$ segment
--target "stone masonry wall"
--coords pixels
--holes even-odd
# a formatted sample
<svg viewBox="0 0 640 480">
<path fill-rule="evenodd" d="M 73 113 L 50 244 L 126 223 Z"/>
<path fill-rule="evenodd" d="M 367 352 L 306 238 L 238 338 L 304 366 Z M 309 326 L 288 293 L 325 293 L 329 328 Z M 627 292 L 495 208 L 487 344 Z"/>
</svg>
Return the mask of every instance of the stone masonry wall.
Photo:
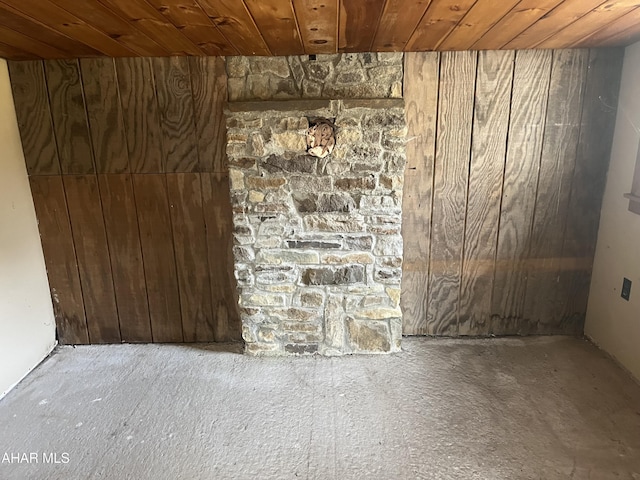
<svg viewBox="0 0 640 480">
<path fill-rule="evenodd" d="M 402 98 L 403 53 L 361 53 L 354 54 L 317 55 L 315 60 L 310 60 L 309 56 L 271 57 L 227 57 L 228 89 L 230 101 L 306 98 L 327 98 L 331 99 L 352 98 Z"/>
<path fill-rule="evenodd" d="M 406 128 L 402 98 L 376 100 L 315 100 L 229 103 L 227 115 L 228 154 L 234 223 L 234 254 L 246 351 L 255 355 L 378 353 L 399 351 L 401 342 L 402 314 L 399 306 L 402 258 L 401 213 Z M 318 117 L 336 119 L 336 148 L 327 158 L 319 159 L 305 154 L 308 119 Z M 253 70 L 256 64 L 243 58 Z"/>
</svg>

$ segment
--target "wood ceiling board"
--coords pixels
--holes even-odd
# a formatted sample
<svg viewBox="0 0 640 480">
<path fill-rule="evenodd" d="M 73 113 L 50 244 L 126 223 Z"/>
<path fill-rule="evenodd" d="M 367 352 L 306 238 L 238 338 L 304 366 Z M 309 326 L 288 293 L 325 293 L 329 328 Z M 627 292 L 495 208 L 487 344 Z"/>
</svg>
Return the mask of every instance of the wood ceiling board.
<svg viewBox="0 0 640 480">
<path fill-rule="evenodd" d="M 470 8 L 476 3 L 476 0 L 433 0 L 418 26 L 413 33 L 407 44 L 408 51 L 421 51 L 436 50 L 441 43 L 465 15 Z"/>
<path fill-rule="evenodd" d="M 512 40 L 565 0 L 523 0 L 484 34 L 471 48 L 479 50 L 484 50 L 499 49 Z"/>
<path fill-rule="evenodd" d="M 33 58 L 39 58 L 43 57 L 50 58 L 63 58 L 67 56 L 64 52 L 52 46 L 30 37 L 22 33 L 5 27 L 0 22 L 0 37 L 5 45 L 10 44 L 29 55 L 33 56 Z"/>
<path fill-rule="evenodd" d="M 197 0 L 198 3 L 226 38 L 238 51 L 242 55 L 268 55 L 271 53 L 255 23 L 244 3 L 236 0 Z"/>
<path fill-rule="evenodd" d="M 504 0 L 500 2 L 495 2 L 495 0 L 478 0 L 444 41 L 440 45 L 440 49 L 445 50 L 469 50 L 473 44 L 481 38 L 483 34 L 498 22 L 518 4 L 520 0 Z"/>
<path fill-rule="evenodd" d="M 402 51 L 431 3 L 431 0 L 387 0 L 384 7 L 377 29 L 371 49 L 375 51 Z"/>
<path fill-rule="evenodd" d="M 589 46 L 608 45 L 613 44 L 609 42 L 622 41 L 622 44 L 629 44 L 631 39 L 636 38 L 640 33 L 640 7 L 621 17 L 573 45 L 580 48 Z"/>
<path fill-rule="evenodd" d="M 97 0 L 113 12 L 127 19 L 139 30 L 143 32 L 151 38 L 172 55 L 203 55 L 203 52 L 160 14 L 158 11 L 145 1 L 117 0 Z"/>
<path fill-rule="evenodd" d="M 100 31 L 91 25 L 48 1 L 38 0 L 9 0 L 1 3 L 12 6 L 25 16 L 36 19 L 59 33 L 78 40 L 101 53 L 105 55 L 114 57 L 135 55 L 135 52 L 122 45 L 108 35 Z"/>
<path fill-rule="evenodd" d="M 51 2 L 87 23 L 95 27 L 137 54 L 143 56 L 152 56 L 167 55 L 169 52 L 165 50 L 149 37 L 137 29 L 125 19 L 115 14 L 103 5 L 95 1 L 90 2 L 73 0 L 50 0 Z"/>
<path fill-rule="evenodd" d="M 238 55 L 237 50 L 230 44 L 195 0 L 146 0 L 174 25 L 181 31 L 183 35 L 196 45 L 205 53 L 212 56 L 225 55 Z"/>
<path fill-rule="evenodd" d="M 384 4 L 386 0 L 340 0 L 338 48 L 340 52 L 361 52 L 371 50 L 371 46 Z"/>
<path fill-rule="evenodd" d="M 244 0 L 247 7 L 273 55 L 295 55 L 304 54 L 304 49 L 300 35 L 296 17 L 293 8 L 291 0 L 273 0 L 266 2 L 263 0 Z M 329 50 L 322 53 L 332 53 Z"/>
<path fill-rule="evenodd" d="M 294 9 L 303 43 L 305 53 L 311 54 L 332 53 L 336 53 L 338 46 L 338 0 L 293 0 Z"/>
<path fill-rule="evenodd" d="M 0 24 L 12 30 L 24 33 L 28 31 L 28 36 L 32 38 L 52 46 L 65 53 L 66 57 L 81 56 L 97 56 L 101 53 L 81 43 L 53 30 L 40 22 L 25 16 L 10 6 L 0 3 Z"/>
<path fill-rule="evenodd" d="M 631 1 L 626 1 L 608 2 L 593 10 L 572 24 L 563 29 L 545 41 L 537 45 L 541 48 L 562 48 L 569 47 L 588 37 L 594 32 L 631 12 L 639 6 L 640 2 L 635 0 Z"/>
<path fill-rule="evenodd" d="M 504 46 L 504 48 L 511 49 L 524 49 L 531 48 L 545 40 L 554 34 L 563 27 L 569 25 L 599 6 L 604 3 L 602 0 L 565 0 L 554 9 L 540 19 L 529 28 L 516 37 Z"/>
</svg>

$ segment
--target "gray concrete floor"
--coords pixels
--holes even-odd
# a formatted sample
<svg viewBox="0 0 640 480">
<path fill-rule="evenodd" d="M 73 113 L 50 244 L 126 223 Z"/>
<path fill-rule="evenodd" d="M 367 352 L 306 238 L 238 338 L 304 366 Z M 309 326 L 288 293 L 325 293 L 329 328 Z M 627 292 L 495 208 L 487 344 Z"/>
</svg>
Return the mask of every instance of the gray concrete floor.
<svg viewBox="0 0 640 480">
<path fill-rule="evenodd" d="M 37 463 L 0 463 L 0 479 L 322 479 L 640 479 L 640 385 L 587 341 L 564 337 L 516 339 L 462 340 L 405 339 L 403 353 L 393 356 L 258 359 L 247 357 L 215 346 L 159 345 L 120 345 L 61 348 L 0 402 L 0 455 L 34 453 Z M 43 463 L 57 458 L 59 464 Z"/>
</svg>

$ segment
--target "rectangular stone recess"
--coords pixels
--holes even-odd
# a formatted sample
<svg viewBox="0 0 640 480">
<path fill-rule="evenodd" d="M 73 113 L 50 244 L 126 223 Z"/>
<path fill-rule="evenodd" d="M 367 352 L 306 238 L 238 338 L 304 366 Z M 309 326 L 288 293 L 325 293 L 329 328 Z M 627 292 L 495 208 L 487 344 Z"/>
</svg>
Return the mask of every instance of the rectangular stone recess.
<svg viewBox="0 0 640 480">
<path fill-rule="evenodd" d="M 246 351 L 255 355 L 273 355 L 387 353 L 400 351 L 402 315 L 399 305 L 402 268 L 401 208 L 407 130 L 402 99 L 371 99 L 367 100 L 343 100 L 238 102 L 227 104 L 227 146 L 234 227 L 234 260 Z M 306 134 L 310 118 L 335 118 L 336 144 L 332 154 L 322 159 L 306 155 Z"/>
</svg>

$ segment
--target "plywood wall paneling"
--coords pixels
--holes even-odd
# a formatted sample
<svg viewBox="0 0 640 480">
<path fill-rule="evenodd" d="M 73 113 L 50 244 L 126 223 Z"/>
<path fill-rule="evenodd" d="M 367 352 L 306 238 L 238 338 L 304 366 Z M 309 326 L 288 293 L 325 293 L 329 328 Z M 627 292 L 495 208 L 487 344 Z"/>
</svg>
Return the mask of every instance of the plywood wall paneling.
<svg viewBox="0 0 640 480">
<path fill-rule="evenodd" d="M 67 12 L 73 15 L 107 35 L 129 50 L 138 55 L 147 56 L 167 55 L 169 52 L 161 47 L 154 41 L 126 20 L 117 15 L 102 4 L 96 1 L 90 2 L 87 1 L 79 2 L 75 0 L 49 0 Z"/>
<path fill-rule="evenodd" d="M 139 30 L 151 38 L 171 55 L 201 55 L 204 53 L 199 48 L 170 23 L 166 21 L 162 14 L 147 2 L 124 0 L 100 0 L 98 1 L 116 14 L 127 19 Z"/>
<path fill-rule="evenodd" d="M 274 55 L 293 55 L 302 53 L 304 50 L 302 43 L 296 18 L 291 0 L 271 0 L 267 3 L 262 0 L 244 0 L 246 5 L 268 46 L 270 51 Z"/>
<path fill-rule="evenodd" d="M 469 50 L 474 43 L 481 38 L 481 36 L 515 7 L 519 2 L 519 0 L 504 0 L 500 2 L 495 2 L 495 0 L 478 0 L 469 10 L 463 18 L 443 41 L 440 45 L 441 50 Z"/>
<path fill-rule="evenodd" d="M 86 22 L 69 12 L 46 0 L 21 0 L 12 4 L 19 13 L 31 18 L 35 18 L 40 22 L 58 33 L 81 42 L 103 55 L 118 57 L 135 55 L 136 53 L 97 28 L 92 24 Z"/>
<path fill-rule="evenodd" d="M 77 256 L 86 314 L 88 321 L 87 325 L 90 343 L 117 343 L 121 341 L 118 314 L 115 299 L 109 251 L 104 222 L 97 178 L 93 175 L 66 175 L 64 179 L 64 185 L 75 248 Z"/>
<path fill-rule="evenodd" d="M 537 48 L 565 48 L 570 47 L 579 41 L 588 37 L 599 28 L 627 15 L 637 8 L 639 4 L 636 0 L 621 0 L 616 2 L 607 2 L 597 7 L 571 24 L 557 32 L 546 40 L 537 44 Z"/>
<path fill-rule="evenodd" d="M 408 130 L 407 157 L 403 198 L 403 224 L 404 250 L 401 304 L 403 312 L 403 332 L 408 335 L 424 335 L 428 333 L 427 321 L 429 262 L 431 227 L 433 172 L 436 144 L 436 128 L 438 113 L 438 98 L 440 70 L 440 55 L 434 52 L 407 54 L 405 58 L 405 75 L 407 79 L 404 92 Z"/>
<path fill-rule="evenodd" d="M 511 113 L 511 99 L 515 52 L 480 51 L 479 58 L 474 110 L 473 133 L 470 161 L 466 220 L 465 225 L 459 311 L 459 335 L 488 335 L 491 315 L 491 301 L 500 216 L 500 210 L 509 121 Z"/>
<path fill-rule="evenodd" d="M 182 173 L 167 176 L 167 187 L 170 206 L 180 299 L 184 340 L 188 342 L 210 342 L 215 340 L 214 330 L 215 325 L 212 312 L 211 289 L 209 278 L 208 257 L 208 249 L 204 219 L 202 191 L 199 173 Z"/>
<path fill-rule="evenodd" d="M 245 4 L 236 0 L 198 0 L 199 4 L 227 39 L 241 55 L 268 55 L 271 53 L 267 44 Z"/>
<path fill-rule="evenodd" d="M 233 277 L 232 234 L 233 223 L 232 218 L 228 172 L 201 174 L 203 201 L 203 206 L 206 230 L 208 262 L 213 314 L 215 318 L 214 329 L 214 339 L 220 342 L 241 340 L 241 327 L 235 278 Z"/>
<path fill-rule="evenodd" d="M 226 153 L 226 127 L 223 109 L 227 98 L 227 83 L 224 59 L 207 57 L 191 57 L 189 60 L 194 108 L 194 118 L 196 129 L 196 136 L 199 161 L 199 171 L 204 172 L 227 172 Z"/>
<path fill-rule="evenodd" d="M 338 6 L 339 0 L 293 0 L 294 11 L 296 15 L 305 53 L 312 54 L 325 53 L 329 51 L 337 52 L 338 44 Z"/>
<path fill-rule="evenodd" d="M 527 29 L 507 43 L 504 47 L 510 49 L 521 49 L 532 48 L 553 35 L 561 28 L 569 25 L 579 19 L 590 11 L 602 4 L 603 0 L 581 0 L 578 2 L 574 1 L 570 2 L 564 1 L 555 8 L 547 13 Z"/>
<path fill-rule="evenodd" d="M 44 62 L 54 130 L 57 143 L 61 169 L 64 174 L 86 174 L 95 172 L 94 163 L 85 105 L 78 60 L 49 60 Z"/>
<path fill-rule="evenodd" d="M 505 168 L 500 221 L 493 290 L 491 332 L 500 331 L 508 334 L 529 333 L 522 330 L 529 327 L 521 322 L 524 306 L 524 296 L 526 284 L 526 262 L 529 246 L 537 188 L 550 78 L 552 51 L 518 51 L 516 57 L 507 153 Z"/>
<path fill-rule="evenodd" d="M 563 287 L 557 291 L 564 301 L 562 323 L 565 330 L 569 332 L 581 331 L 583 326 L 600 215 L 600 209 L 608 167 L 615 122 L 621 71 L 624 50 L 618 49 L 600 49 L 590 51 L 589 61 L 576 164 L 572 181 L 567 219 L 562 251 L 563 258 L 570 259 L 576 264 L 575 268 L 561 272 L 560 279 Z"/>
<path fill-rule="evenodd" d="M 134 173 L 158 173 L 164 171 L 162 144 L 162 130 L 160 124 L 153 71 L 150 58 L 127 58 L 125 59 L 116 59 L 115 63 L 128 148 L 130 171 Z"/>
<path fill-rule="evenodd" d="M 89 339 L 85 314 L 83 294 L 79 275 L 74 244 L 71 231 L 63 183 L 61 176 L 31 176 L 30 182 L 41 238 L 56 320 L 58 341 L 62 344 L 89 344 Z"/>
<path fill-rule="evenodd" d="M 425 13 L 432 0 L 386 0 L 383 12 L 378 23 L 375 37 L 372 46 L 372 50 L 377 51 L 402 51 Z"/>
<path fill-rule="evenodd" d="M 520 34 L 561 3 L 564 0 L 521 0 L 515 7 L 500 19 L 490 28 L 473 44 L 471 48 L 480 50 L 497 49 L 501 48 Z"/>
<path fill-rule="evenodd" d="M 133 190 L 131 176 L 127 174 L 98 175 L 102 206 L 109 248 L 111 269 L 113 274 L 114 288 L 122 342 L 151 342 L 152 338 L 145 275 L 143 263 L 136 206 Z"/>
<path fill-rule="evenodd" d="M 83 87 L 92 146 L 97 173 L 122 173 L 129 171 L 128 151 L 116 76 L 114 60 L 108 58 L 80 59 Z"/>
<path fill-rule="evenodd" d="M 186 37 L 207 55 L 233 55 L 238 53 L 234 47 L 230 44 L 195 0 L 149 0 L 149 3 L 155 7 L 161 14 L 180 30 L 181 33 Z"/>
<path fill-rule="evenodd" d="M 60 173 L 60 168 L 49 104 L 47 88 L 42 61 L 8 62 L 16 113 L 27 169 L 29 175 L 54 175 Z"/>
<path fill-rule="evenodd" d="M 14 8 L 1 2 L 0 4 L 0 24 L 14 31 L 26 34 L 31 38 L 50 45 L 63 52 L 66 58 L 70 58 L 82 56 L 96 56 L 101 53 L 79 41 L 74 40 L 66 36 L 51 29 L 42 23 L 23 14 Z M 56 56 L 45 56 L 45 51 L 41 51 L 40 58 L 59 58 Z M 5 57 L 7 58 L 24 59 L 23 57 Z M 16 44 L 19 48 L 22 44 Z"/>
<path fill-rule="evenodd" d="M 165 175 L 159 174 L 139 174 L 132 175 L 138 215 L 142 252 L 147 284 L 147 290 L 153 340 L 155 342 L 184 342 L 178 284 L 170 214 Z"/>
<path fill-rule="evenodd" d="M 411 51 L 419 51 L 436 50 L 443 41 L 462 19 L 475 2 L 475 0 L 461 0 L 455 4 L 453 9 L 450 0 L 433 0 L 420 22 L 407 43 L 407 49 Z"/>
<path fill-rule="evenodd" d="M 339 52 L 361 52 L 370 50 L 384 4 L 386 0 L 340 0 L 339 21 L 338 46 Z"/>
<path fill-rule="evenodd" d="M 63 58 L 69 55 L 51 45 L 44 43 L 38 39 L 27 36 L 20 32 L 11 29 L 4 26 L 0 19 L 0 37 L 4 40 L 3 44 L 3 49 L 10 48 L 14 49 L 18 48 L 24 52 L 26 56 L 32 56 L 35 60 L 44 56 L 48 58 Z M 11 58 L 10 53 L 3 53 L 4 58 Z"/>
<path fill-rule="evenodd" d="M 477 63 L 477 52 L 446 52 L 441 54 L 441 63 L 436 147 L 435 157 L 430 256 L 427 320 L 428 333 L 438 332 L 454 335 L 458 334 L 458 311 L 462 254 L 466 208 L 469 165 L 468 161 L 471 143 L 474 94 Z"/>
<path fill-rule="evenodd" d="M 562 256 L 563 234 L 567 220 L 569 199 L 576 157 L 589 52 L 585 50 L 558 50 L 553 53 L 551 77 L 539 177 L 529 255 L 523 320 L 529 323 L 532 330 L 538 332 L 549 331 L 560 322 L 563 308 L 556 294 L 559 287 L 559 276 L 564 269 L 571 269 L 575 267 Z"/>
<path fill-rule="evenodd" d="M 166 172 L 192 172 L 198 170 L 198 154 L 195 136 L 194 111 L 188 57 L 172 57 L 170 58 L 153 58 L 153 64 L 160 120 L 163 135 L 162 139 Z"/>
</svg>

